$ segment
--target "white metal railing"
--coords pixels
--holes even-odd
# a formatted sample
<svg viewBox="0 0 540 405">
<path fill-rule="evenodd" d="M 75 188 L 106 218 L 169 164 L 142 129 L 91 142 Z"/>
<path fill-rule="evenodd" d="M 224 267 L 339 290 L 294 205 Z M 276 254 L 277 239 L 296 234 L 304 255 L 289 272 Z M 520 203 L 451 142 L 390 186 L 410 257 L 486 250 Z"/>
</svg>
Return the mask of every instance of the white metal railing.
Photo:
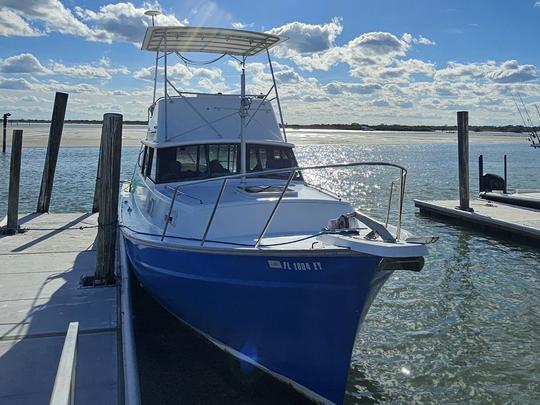
<svg viewBox="0 0 540 405">
<path fill-rule="evenodd" d="M 70 322 L 64 343 L 64 344 L 59 364 L 50 401 L 50 405 L 73 405 L 75 400 L 75 391 L 76 375 L 77 357 L 78 335 L 79 322 Z"/>
<path fill-rule="evenodd" d="M 172 220 L 171 215 L 177 195 L 182 193 L 178 191 L 180 187 L 217 181 L 222 181 L 219 191 L 200 243 L 203 247 L 209 232 L 228 180 L 237 179 L 242 179 L 250 177 L 257 177 L 283 173 L 290 173 L 282 190 L 274 206 L 259 235 L 254 247 L 258 248 L 267 231 L 270 226 L 275 215 L 290 184 L 298 172 L 302 172 L 310 170 L 316 170 L 332 168 L 343 168 L 365 166 L 383 166 L 392 167 L 400 169 L 400 189 L 398 205 L 398 215 L 396 227 L 396 235 L 395 239 L 399 239 L 401 231 L 401 223 L 407 170 L 402 166 L 396 164 L 385 162 L 357 162 L 353 163 L 322 165 L 306 167 L 293 167 L 253 172 L 204 179 L 192 181 L 187 181 L 173 188 L 171 188 L 173 192 L 169 209 L 161 237 L 163 241 L 167 231 L 168 225 Z M 388 226 L 388 221 L 394 186 L 393 181 L 390 189 L 389 204 L 386 219 L 386 226 Z"/>
</svg>

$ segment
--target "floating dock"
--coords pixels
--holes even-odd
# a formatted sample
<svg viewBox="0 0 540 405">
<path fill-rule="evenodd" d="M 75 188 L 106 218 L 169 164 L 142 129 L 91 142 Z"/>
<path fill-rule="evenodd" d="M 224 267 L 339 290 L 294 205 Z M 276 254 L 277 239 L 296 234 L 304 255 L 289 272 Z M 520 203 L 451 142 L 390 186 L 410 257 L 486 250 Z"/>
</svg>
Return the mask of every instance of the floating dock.
<svg viewBox="0 0 540 405">
<path fill-rule="evenodd" d="M 77 404 L 111 404 L 122 403 L 124 398 L 124 378 L 122 334 L 120 311 L 120 288 L 116 286 L 83 288 L 80 283 L 83 276 L 93 275 L 96 267 L 96 252 L 94 245 L 97 232 L 97 214 L 28 214 L 19 217 L 19 225 L 25 232 L 9 236 L 0 236 L 0 377 L 0 403 L 19 404 L 42 404 L 49 403 L 55 382 L 68 327 L 71 322 L 78 322 L 78 348 L 75 353 L 74 393 Z"/>
<path fill-rule="evenodd" d="M 522 207 L 481 199 L 477 199 L 470 202 L 470 206 L 474 211 L 459 210 L 459 201 L 455 200 L 442 200 L 432 201 L 414 200 L 415 206 L 419 208 L 421 213 L 454 220 L 457 222 L 478 226 L 488 231 L 497 233 L 509 238 L 516 238 L 523 242 L 536 243 L 540 240 L 540 210 Z"/>
<path fill-rule="evenodd" d="M 493 192 L 485 192 L 480 194 L 480 198 L 487 200 L 505 203 L 506 204 L 540 210 L 540 192 L 524 193 L 516 193 L 508 194 Z"/>
</svg>

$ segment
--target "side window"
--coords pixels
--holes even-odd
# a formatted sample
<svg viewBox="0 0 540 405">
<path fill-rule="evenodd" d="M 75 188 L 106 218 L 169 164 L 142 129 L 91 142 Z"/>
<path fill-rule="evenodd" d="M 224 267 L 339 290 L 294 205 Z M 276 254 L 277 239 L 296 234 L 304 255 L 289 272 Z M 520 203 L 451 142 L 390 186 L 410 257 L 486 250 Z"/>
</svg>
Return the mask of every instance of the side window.
<svg viewBox="0 0 540 405">
<path fill-rule="evenodd" d="M 154 174 L 155 176 L 155 170 L 156 169 L 152 170 L 154 161 L 154 149 L 152 148 L 148 148 L 145 169 L 145 176 L 151 177 L 152 179 Z"/>
<path fill-rule="evenodd" d="M 148 147 L 146 146 L 145 146 L 139 155 L 138 160 L 138 164 L 141 169 L 141 174 L 145 175 L 144 174 L 146 161 Z"/>
</svg>

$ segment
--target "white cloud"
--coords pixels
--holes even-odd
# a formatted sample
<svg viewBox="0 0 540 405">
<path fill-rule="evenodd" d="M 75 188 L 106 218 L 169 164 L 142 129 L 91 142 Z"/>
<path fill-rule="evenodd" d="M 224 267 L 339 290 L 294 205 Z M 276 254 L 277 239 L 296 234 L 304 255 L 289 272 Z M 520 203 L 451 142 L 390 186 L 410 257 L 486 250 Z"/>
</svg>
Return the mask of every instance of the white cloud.
<svg viewBox="0 0 540 405">
<path fill-rule="evenodd" d="M 370 94 L 376 91 L 381 89 L 381 85 L 377 84 L 346 83 L 340 82 L 332 82 L 322 87 L 328 94 L 341 94 L 345 93 L 362 94 Z"/>
<path fill-rule="evenodd" d="M 96 33 L 74 16 L 72 12 L 68 9 L 58 0 L 29 0 L 25 1 L 17 0 L 2 0 L 4 6 L 16 13 L 22 18 L 27 21 L 38 21 L 43 23 L 47 32 L 56 31 L 65 34 L 69 34 L 81 36 L 94 37 L 99 33 Z"/>
<path fill-rule="evenodd" d="M 109 42 L 114 41 L 138 43 L 142 41 L 147 27 L 151 25 L 151 18 L 143 14 L 150 6 L 137 7 L 128 1 L 124 3 L 108 4 L 100 7 L 97 12 L 79 7 L 75 7 L 75 11 L 78 17 L 86 22 L 91 23 L 94 29 L 98 32 L 105 32 L 106 36 L 105 40 Z M 161 14 L 155 17 L 156 25 L 184 25 L 172 14 Z M 158 4 L 156 8 L 160 8 Z"/>
<path fill-rule="evenodd" d="M 490 79 L 496 82 L 503 83 L 507 83 L 524 82 L 537 79 L 538 78 L 535 66 L 531 65 L 519 65 L 516 60 L 510 60 L 505 62 L 498 68 L 488 73 L 487 76 Z"/>
<path fill-rule="evenodd" d="M 402 36 L 402 40 L 409 44 L 411 43 L 415 44 L 426 45 L 434 45 L 437 44 L 433 41 L 421 35 L 417 37 L 413 37 L 410 33 L 404 33 Z"/>
<path fill-rule="evenodd" d="M 0 8 L 0 36 L 21 36 L 26 37 L 37 36 L 44 35 L 33 27 L 26 21 L 13 11 L 7 8 Z"/>
<path fill-rule="evenodd" d="M 280 58 L 288 58 L 303 70 L 311 71 L 316 70 L 326 71 L 338 63 L 348 64 L 352 70 L 364 65 L 385 64 L 398 56 L 404 56 L 411 45 L 405 39 L 401 39 L 388 32 L 370 32 L 362 34 L 343 45 L 336 45 L 336 39 L 343 29 L 342 18 L 334 17 L 328 24 L 307 24 L 296 21 L 270 30 L 271 33 L 290 37 L 287 41 L 273 49 L 273 53 Z M 412 41 L 417 40 L 408 34 L 404 34 L 406 39 Z M 421 36 L 423 43 L 430 41 Z"/>
<path fill-rule="evenodd" d="M 514 83 L 530 81 L 538 78 L 535 65 L 519 65 L 516 60 L 508 60 L 499 65 L 493 61 L 489 61 L 481 63 L 472 63 L 466 64 L 454 62 L 449 62 L 446 68 L 441 69 L 436 72 L 434 78 L 437 80 L 453 80 L 457 81 L 476 80 L 488 79 L 500 83 Z"/>
<path fill-rule="evenodd" d="M 540 9 L 540 1 L 537 1 L 534 5 L 534 7 L 539 7 Z"/>
<path fill-rule="evenodd" d="M 105 79 L 107 80 L 112 78 L 109 72 L 103 67 L 98 67 L 90 65 L 83 65 L 67 66 L 61 63 L 53 63 L 51 67 L 52 71 L 56 74 L 73 77 L 86 78 L 94 78 Z"/>
<path fill-rule="evenodd" d="M 62 2 L 58 0 L 2 0 L 3 6 L 0 22 L 5 19 L 9 19 L 3 28 L 0 23 L 0 35 L 16 35 L 35 36 L 41 33 L 31 26 L 30 22 L 37 22 L 43 25 L 45 33 L 54 32 L 79 36 L 91 41 L 114 42 L 128 42 L 137 43 L 142 41 L 146 27 L 150 25 L 152 19 L 144 14 L 148 7 L 159 8 L 159 4 L 144 4 L 138 8 L 130 2 L 125 2 L 103 5 L 96 11 L 77 6 L 72 10 L 64 6 Z M 183 25 L 173 14 L 164 13 L 156 17 L 156 23 L 162 25 Z"/>
<path fill-rule="evenodd" d="M 167 76 L 173 83 L 178 80 L 182 84 L 187 84 L 192 79 L 205 79 L 215 82 L 222 82 L 224 79 L 222 70 L 218 68 L 188 67 L 182 63 L 178 63 L 173 65 L 168 65 L 167 70 Z M 133 77 L 139 79 L 149 81 L 153 81 L 155 71 L 153 66 L 137 70 L 133 73 Z M 161 76 L 163 75 L 163 69 L 161 66 L 158 70 L 158 80 L 162 80 Z"/>
<path fill-rule="evenodd" d="M 51 72 L 43 66 L 36 57 L 29 53 L 23 53 L 18 55 L 13 56 L 0 60 L 0 72 L 5 73 L 28 73 L 47 74 Z"/>
<path fill-rule="evenodd" d="M 308 24 L 296 21 L 270 30 L 267 32 L 277 35 L 283 36 L 289 39 L 283 45 L 282 50 L 292 50 L 301 54 L 319 52 L 326 50 L 334 46 L 336 37 L 342 32 L 343 27 L 341 18 L 335 17 L 328 24 Z"/>
<path fill-rule="evenodd" d="M 109 67 L 89 65 L 85 64 L 66 66 L 65 64 L 52 61 L 48 67 L 43 66 L 39 60 L 33 55 L 29 53 L 23 53 L 18 55 L 13 56 L 0 60 L 0 72 L 7 74 L 28 74 L 51 75 L 57 75 L 82 78 L 93 78 L 109 80 L 112 74 L 129 74 L 129 70 L 125 67 L 110 67 L 110 61 L 107 62 Z"/>
<path fill-rule="evenodd" d="M 254 23 L 248 23 L 236 22 L 232 22 L 232 27 L 239 30 L 245 30 L 246 28 L 250 28 L 254 27 Z"/>
<path fill-rule="evenodd" d="M 23 79 L 17 78 L 18 79 L 7 78 L 0 77 L 0 88 L 4 89 L 17 90 L 30 90 L 34 87 L 25 79 Z"/>
</svg>

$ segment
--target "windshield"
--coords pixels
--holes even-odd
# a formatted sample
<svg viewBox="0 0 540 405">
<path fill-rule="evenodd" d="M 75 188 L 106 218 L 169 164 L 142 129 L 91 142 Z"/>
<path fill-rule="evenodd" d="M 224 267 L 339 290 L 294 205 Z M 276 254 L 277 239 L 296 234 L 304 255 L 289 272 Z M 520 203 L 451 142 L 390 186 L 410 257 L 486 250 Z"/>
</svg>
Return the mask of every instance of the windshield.
<svg viewBox="0 0 540 405">
<path fill-rule="evenodd" d="M 157 182 L 170 182 L 194 180 L 231 175 L 240 173 L 240 144 L 201 144 L 199 145 L 190 145 L 167 148 L 161 148 L 157 150 L 157 169 L 156 178 Z M 292 148 L 283 146 L 247 144 L 247 172 L 265 171 L 297 166 Z M 268 175 L 262 174 L 256 177 L 282 178 L 288 178 L 290 172 Z M 300 173 L 294 179 L 301 179 Z"/>
</svg>

